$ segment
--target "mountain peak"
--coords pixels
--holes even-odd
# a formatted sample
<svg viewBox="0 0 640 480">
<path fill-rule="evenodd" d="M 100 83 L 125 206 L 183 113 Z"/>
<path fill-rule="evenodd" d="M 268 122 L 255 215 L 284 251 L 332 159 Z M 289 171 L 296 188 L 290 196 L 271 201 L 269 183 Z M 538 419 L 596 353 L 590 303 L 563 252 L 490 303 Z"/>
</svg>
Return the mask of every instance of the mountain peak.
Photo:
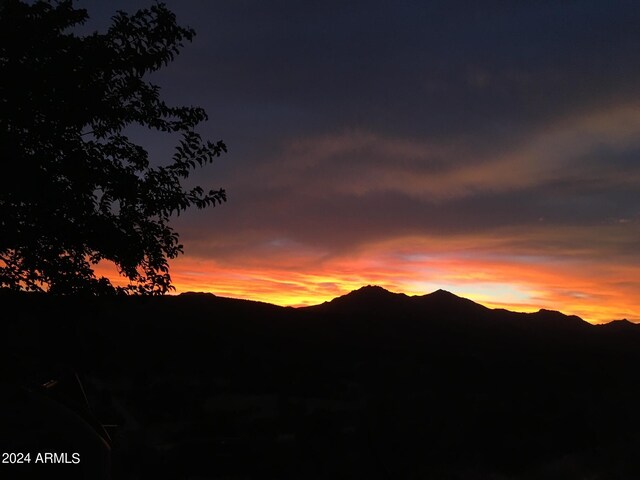
<svg viewBox="0 0 640 480">
<path fill-rule="evenodd" d="M 438 289 L 428 294 L 417 296 L 408 296 L 402 293 L 393 293 L 380 286 L 374 285 L 366 285 L 334 299 L 312 308 L 328 309 L 330 311 L 345 313 L 349 315 L 362 315 L 380 318 L 386 316 L 390 318 L 430 318 L 432 327 L 438 318 L 441 325 L 455 325 L 469 327 L 480 327 L 484 321 L 503 327 L 509 325 L 520 328 L 524 325 L 515 318 L 526 318 L 528 325 L 547 331 L 547 327 L 555 330 L 560 329 L 586 328 L 591 325 L 575 315 L 566 315 L 558 311 L 542 309 L 535 313 L 521 315 L 505 310 L 493 310 L 483 305 L 443 289 Z"/>
<path fill-rule="evenodd" d="M 440 311 L 448 311 L 471 315 L 475 315 L 479 313 L 485 313 L 488 309 L 484 306 L 466 298 L 462 297 L 443 289 L 439 289 L 433 292 L 416 298 L 417 302 L 423 305 L 428 305 Z"/>
<path fill-rule="evenodd" d="M 462 297 L 460 297 L 454 294 L 453 293 L 443 289 L 438 289 L 430 294 L 424 295 L 436 298 L 443 298 L 458 299 L 462 299 Z"/>
<path fill-rule="evenodd" d="M 357 294 L 358 295 L 388 295 L 393 293 L 380 286 L 374 285 L 366 285 L 354 290 L 347 295 Z"/>
<path fill-rule="evenodd" d="M 393 298 L 406 297 L 406 294 L 393 293 L 380 286 L 374 285 L 366 285 L 343 296 L 337 298 L 348 299 L 356 299 L 360 301 L 374 301 L 382 299 L 388 299 Z"/>
<path fill-rule="evenodd" d="M 456 304 L 477 305 L 472 301 L 456 295 L 446 290 L 439 289 L 427 295 L 410 297 L 403 293 L 394 293 L 380 286 L 374 285 L 367 285 L 361 287 L 333 300 L 328 303 L 335 303 L 344 304 L 349 303 L 363 305 L 378 305 L 389 302 L 397 302 L 402 300 L 415 299 L 411 301 L 424 301 L 441 305 L 451 305 Z"/>
<path fill-rule="evenodd" d="M 619 320 L 615 320 L 608 323 L 602 324 L 598 326 L 608 330 L 625 331 L 640 331 L 640 324 L 636 324 L 632 322 L 627 319 L 621 319 Z"/>
<path fill-rule="evenodd" d="M 210 292 L 187 291 L 186 291 L 179 294 L 178 295 L 178 296 L 185 297 L 189 297 L 194 298 L 198 297 L 203 298 L 211 298 L 216 297 L 216 295 Z"/>
<path fill-rule="evenodd" d="M 342 306 L 350 306 L 347 308 L 354 308 L 359 310 L 388 304 L 388 302 L 394 302 L 402 298 L 406 298 L 405 294 L 394 293 L 389 291 L 382 287 L 375 285 L 366 285 L 325 303 L 325 305 Z"/>
</svg>

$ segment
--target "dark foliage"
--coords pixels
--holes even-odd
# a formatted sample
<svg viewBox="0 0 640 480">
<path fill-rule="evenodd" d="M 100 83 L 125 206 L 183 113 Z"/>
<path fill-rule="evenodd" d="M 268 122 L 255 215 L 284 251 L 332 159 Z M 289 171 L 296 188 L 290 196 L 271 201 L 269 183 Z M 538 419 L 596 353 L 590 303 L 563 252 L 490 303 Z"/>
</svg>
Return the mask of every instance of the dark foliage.
<svg viewBox="0 0 640 480">
<path fill-rule="evenodd" d="M 208 117 L 203 109 L 196 107 L 172 107 L 161 100 L 159 87 L 147 80 L 148 75 L 171 62 L 185 42 L 193 39 L 194 30 L 177 25 L 174 14 L 160 3 L 131 15 L 117 11 L 107 32 L 80 36 L 72 31 L 89 17 L 85 10 L 74 8 L 71 1 L 47 1 L 27 2 L 8 0 L 0 4 L 0 156 L 2 163 L 0 195 L 0 286 L 16 289 L 41 290 L 62 294 L 84 292 L 94 293 L 119 292 L 161 294 L 172 288 L 167 262 L 184 251 L 177 234 L 169 225 L 170 217 L 191 207 L 204 208 L 227 200 L 223 189 L 206 192 L 200 187 L 185 189 L 182 184 L 194 168 L 208 164 L 226 150 L 225 143 L 206 141 L 194 129 Z M 152 166 L 145 149 L 127 138 L 127 126 L 140 125 L 156 131 L 182 135 L 169 166 Z M 115 288 L 107 278 L 96 278 L 93 267 L 102 260 L 113 262 L 120 273 L 130 280 L 127 288 Z"/>
</svg>

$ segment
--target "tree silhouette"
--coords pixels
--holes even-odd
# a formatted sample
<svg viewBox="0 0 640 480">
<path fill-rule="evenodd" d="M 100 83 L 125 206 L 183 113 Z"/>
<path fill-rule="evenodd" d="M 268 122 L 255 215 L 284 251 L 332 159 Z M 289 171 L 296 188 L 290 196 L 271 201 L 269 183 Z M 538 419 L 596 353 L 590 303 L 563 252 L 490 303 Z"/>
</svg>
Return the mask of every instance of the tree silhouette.
<svg viewBox="0 0 640 480">
<path fill-rule="evenodd" d="M 168 106 L 160 97 L 160 88 L 147 80 L 147 75 L 170 63 L 186 41 L 192 41 L 195 31 L 177 25 L 175 15 L 162 3 L 132 14 L 117 11 L 107 32 L 80 36 L 73 29 L 88 19 L 86 10 L 74 8 L 71 0 L 26 2 L 14 0 L 0 2 L 0 152 L 2 163 L 0 174 L 0 286 L 14 289 L 46 291 L 53 293 L 100 293 L 113 292 L 162 294 L 172 288 L 167 262 L 184 251 L 177 234 L 169 225 L 170 217 L 193 206 L 201 209 L 227 200 L 224 189 L 205 191 L 201 187 L 186 188 L 181 184 L 195 168 L 210 163 L 227 149 L 224 143 L 205 140 L 194 129 L 208 117 L 201 107 Z M 182 135 L 169 166 L 151 166 L 147 150 L 129 139 L 126 128 L 137 124 L 156 131 Z M 114 287 L 108 279 L 95 277 L 94 266 L 103 259 L 114 263 L 120 273 L 130 281 L 127 287 Z"/>
</svg>

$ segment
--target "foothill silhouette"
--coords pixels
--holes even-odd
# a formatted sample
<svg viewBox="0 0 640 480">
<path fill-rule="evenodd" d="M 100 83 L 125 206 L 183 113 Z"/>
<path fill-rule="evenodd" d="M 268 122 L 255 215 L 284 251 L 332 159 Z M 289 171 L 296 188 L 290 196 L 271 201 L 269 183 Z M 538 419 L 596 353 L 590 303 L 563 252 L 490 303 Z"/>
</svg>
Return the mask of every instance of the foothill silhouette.
<svg viewBox="0 0 640 480">
<path fill-rule="evenodd" d="M 291 308 L 197 293 L 156 297 L 52 297 L 45 294 L 3 292 L 2 303 L 20 314 L 3 322 L 11 335 L 3 338 L 2 352 L 39 363 L 58 357 L 78 371 L 93 415 L 101 424 L 116 425 L 110 432 L 114 478 L 189 478 L 363 478 L 567 478 L 634 478 L 639 472 L 635 454 L 640 416 L 634 402 L 640 389 L 633 380 L 639 359 L 640 326 L 626 322 L 594 326 L 574 316 L 546 310 L 527 314 L 488 308 L 444 291 L 413 297 L 365 286 L 352 293 L 313 307 Z M 86 312 L 84 318 L 65 315 L 71 310 Z"/>
</svg>

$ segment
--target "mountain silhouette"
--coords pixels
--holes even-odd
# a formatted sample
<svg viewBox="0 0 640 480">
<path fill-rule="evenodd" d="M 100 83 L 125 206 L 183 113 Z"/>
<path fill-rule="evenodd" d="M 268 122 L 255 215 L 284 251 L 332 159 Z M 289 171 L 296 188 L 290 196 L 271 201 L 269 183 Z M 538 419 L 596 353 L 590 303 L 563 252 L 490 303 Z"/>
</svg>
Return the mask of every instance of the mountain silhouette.
<svg viewBox="0 0 640 480">
<path fill-rule="evenodd" d="M 312 306 L 302 308 L 313 309 L 318 309 L 330 312 L 342 311 L 357 312 L 362 312 L 383 309 L 387 309 L 400 307 L 409 297 L 401 293 L 393 293 L 379 286 L 367 285 L 342 296 L 333 299 L 320 305 Z"/>
<path fill-rule="evenodd" d="M 298 310 L 344 320 L 359 318 L 371 325 L 371 320 L 383 319 L 388 327 L 406 327 L 409 320 L 415 328 L 418 321 L 423 328 L 440 330 L 445 329 L 499 330 L 526 331 L 535 330 L 538 335 L 553 332 L 583 332 L 593 326 L 576 315 L 566 315 L 557 311 L 542 309 L 534 313 L 524 313 L 514 312 L 504 309 L 492 309 L 442 289 L 420 296 L 410 296 L 400 293 L 393 293 L 381 287 L 368 285 L 319 305 L 301 308 Z"/>
<path fill-rule="evenodd" d="M 393 293 L 379 286 L 368 285 L 362 287 L 347 294 L 322 304 L 326 309 L 329 305 L 334 311 L 339 310 L 361 311 L 373 314 L 378 309 L 400 308 L 404 310 L 409 309 L 423 309 L 425 313 L 445 312 L 449 314 L 458 314 L 463 313 L 468 314 L 484 312 L 489 309 L 470 300 L 458 296 L 445 290 L 440 289 L 432 293 L 421 296 L 408 296 L 403 293 Z"/>
<path fill-rule="evenodd" d="M 424 478 L 527 480 L 533 478 L 640 478 L 638 461 L 640 412 L 636 407 L 640 384 L 632 380 L 640 363 L 640 326 L 624 320 L 596 327 L 578 317 L 544 309 L 530 314 L 492 309 L 443 290 L 412 297 L 369 285 L 315 306 L 293 308 L 196 292 L 160 297 L 70 297 L 0 291 L 5 313 L 0 349 L 6 360 L 0 364 L 1 383 L 29 390 L 52 381 L 56 371 L 77 371 L 93 416 L 103 425 L 112 425 L 114 478 L 323 478 L 370 478 L 374 480 Z M 42 409 L 37 419 L 54 410 Z"/>
<path fill-rule="evenodd" d="M 622 319 L 620 320 L 615 320 L 608 323 L 599 325 L 601 329 L 614 331 L 633 332 L 640 333 L 640 324 L 633 323 L 626 319 Z"/>
</svg>

